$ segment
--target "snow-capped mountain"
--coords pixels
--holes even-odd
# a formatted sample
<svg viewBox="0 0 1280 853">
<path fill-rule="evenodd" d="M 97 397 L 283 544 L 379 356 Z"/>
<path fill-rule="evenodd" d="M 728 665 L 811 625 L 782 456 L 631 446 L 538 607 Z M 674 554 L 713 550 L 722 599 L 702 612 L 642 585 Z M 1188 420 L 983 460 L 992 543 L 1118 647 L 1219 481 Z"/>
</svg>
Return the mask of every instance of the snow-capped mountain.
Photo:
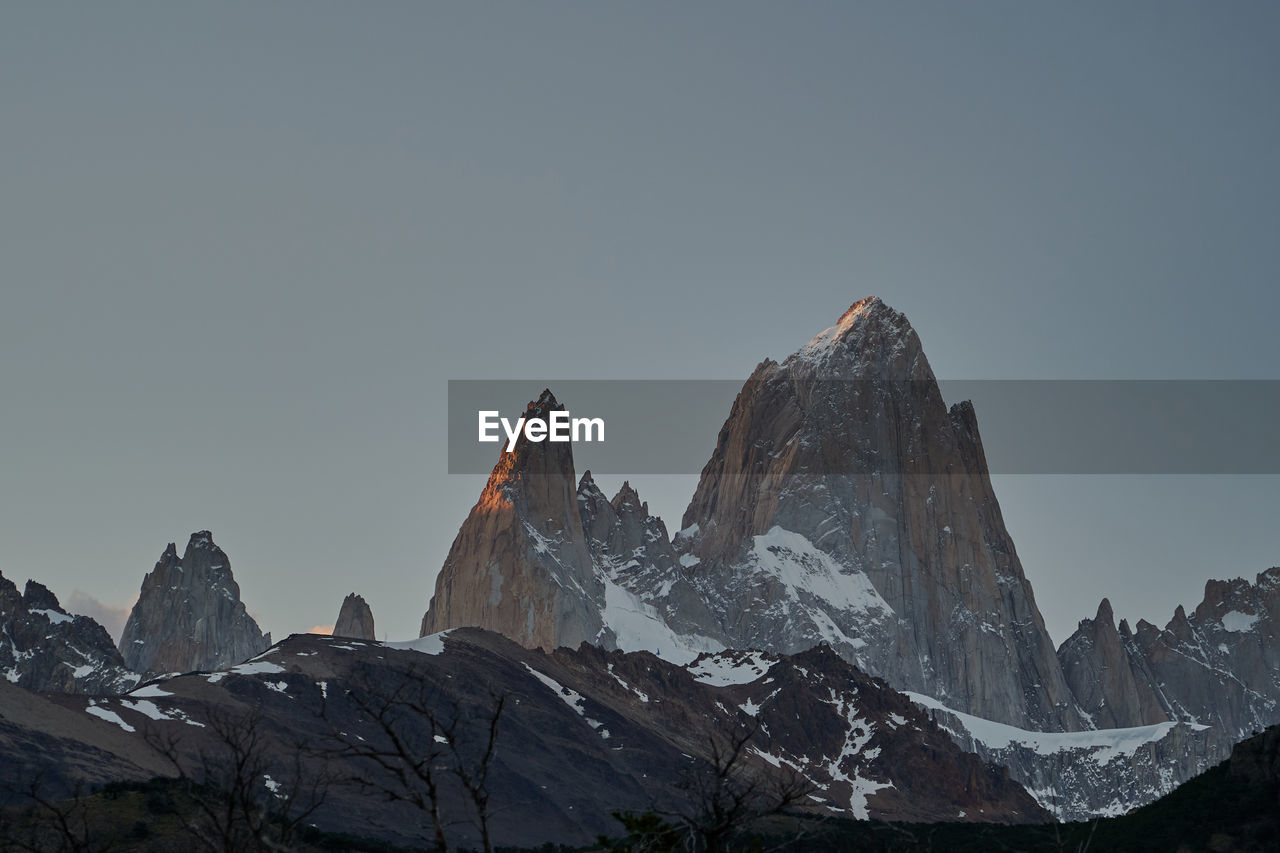
<svg viewBox="0 0 1280 853">
<path fill-rule="evenodd" d="M 440 573 L 422 633 L 475 624 L 543 649 L 586 642 L 629 650 L 648 649 L 678 663 L 720 648 L 758 648 L 792 654 L 824 643 L 850 663 L 913 695 L 943 721 L 961 744 L 1009 767 L 1050 807 L 1067 817 L 1109 812 L 1153 799 L 1227 754 L 1231 743 L 1276 719 L 1275 576 L 1260 576 L 1257 586 L 1220 585 L 1190 619 L 1179 613 L 1163 633 L 1152 626 L 1114 628 L 1108 604 L 1057 652 L 1052 646 L 990 482 L 974 409 L 966 401 L 947 407 L 917 336 L 905 317 L 873 297 L 856 302 L 838 321 L 781 363 L 762 361 L 736 398 L 675 539 L 627 484 L 609 501 L 587 472 L 575 489 L 571 446 L 518 442 L 514 453 L 502 455 Z M 533 417 L 559 405 L 548 390 L 525 414 Z M 1059 794 L 1070 779 L 1073 797 Z"/>
<path fill-rule="evenodd" d="M 968 403 L 946 406 L 917 336 L 904 316 L 873 297 L 855 303 L 835 324 L 781 363 L 762 362 L 736 399 L 684 518 L 678 546 L 698 561 L 694 576 L 733 645 L 794 651 L 824 640 L 860 667 L 903 689 L 926 693 L 966 713 L 1030 728 L 1073 730 L 1083 727 L 991 487 L 974 410 Z"/>
<path fill-rule="evenodd" d="M 152 571 L 144 577 L 138 599 L 131 611 L 121 636 L 121 654 L 129 668 L 148 677 L 169 673 L 217 669 L 240 663 L 271 646 L 270 634 L 263 635 L 243 604 L 227 555 L 213 541 L 210 531 L 193 532 L 181 559 L 177 554 L 175 544 L 170 542 Z"/>
<path fill-rule="evenodd" d="M 572 451 L 568 444 L 521 442 L 500 460 L 449 553 L 421 632 L 477 624 L 546 649 L 586 642 L 658 650 L 675 657 L 718 646 L 797 652 L 823 641 L 866 671 L 963 711 L 1017 725 L 1071 730 L 1083 727 L 991 489 L 972 407 L 962 403 L 947 410 L 917 337 L 905 318 L 873 297 L 856 303 L 831 327 L 782 363 L 762 362 L 736 399 L 674 543 L 628 485 L 608 502 L 588 475 L 577 487 L 578 512 L 571 511 Z M 531 417 L 556 404 L 548 391 L 526 413 Z"/>
<path fill-rule="evenodd" d="M 36 581 L 28 580 L 24 592 L 20 594 L 14 583 L 0 575 L 0 675 L 8 682 L 30 690 L 90 694 L 107 694 L 123 692 L 137 684 L 138 676 L 128 670 L 106 629 L 90 617 L 66 613 L 51 590 Z"/>
</svg>

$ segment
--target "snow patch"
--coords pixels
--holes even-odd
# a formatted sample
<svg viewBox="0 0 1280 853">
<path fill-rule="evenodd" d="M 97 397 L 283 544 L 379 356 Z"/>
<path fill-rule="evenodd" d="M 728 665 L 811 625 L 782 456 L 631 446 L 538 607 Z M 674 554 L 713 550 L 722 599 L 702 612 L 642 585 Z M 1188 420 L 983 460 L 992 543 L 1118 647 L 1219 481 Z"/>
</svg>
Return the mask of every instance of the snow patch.
<svg viewBox="0 0 1280 853">
<path fill-rule="evenodd" d="M 653 606 L 645 603 L 637 596 L 601 573 L 600 577 L 605 587 L 605 607 L 602 615 L 605 626 L 614 632 L 618 649 L 629 652 L 647 651 L 678 665 L 686 664 L 702 653 L 721 650 L 723 645 L 701 635 L 681 635 L 672 630 L 661 617 Z"/>
<path fill-rule="evenodd" d="M 429 655 L 439 655 L 445 651 L 444 639 L 451 633 L 450 629 L 438 633 L 408 641 L 383 644 L 390 648 L 410 650 Z"/>
<path fill-rule="evenodd" d="M 108 709 L 91 704 L 84 710 L 89 714 L 119 726 L 127 732 L 131 733 L 136 732 L 135 728 L 127 723 L 115 712 Z"/>
<path fill-rule="evenodd" d="M 286 672 L 285 667 L 280 664 L 269 661 L 255 659 L 251 661 L 231 668 L 227 671 L 240 675 L 271 674 L 277 674 Z M 213 681 L 212 676 L 209 680 Z"/>
<path fill-rule="evenodd" d="M 36 609 L 29 612 L 43 616 L 52 624 L 57 624 L 71 622 L 75 621 L 73 617 L 50 609 Z"/>
<path fill-rule="evenodd" d="M 594 730 L 598 730 L 602 738 L 607 739 L 609 734 L 607 729 L 601 729 L 602 723 L 586 716 L 585 703 L 584 697 L 576 691 L 562 685 L 550 677 L 534 669 L 526 663 L 523 663 L 524 668 L 553 692 L 582 718 Z"/>
<path fill-rule="evenodd" d="M 158 698 L 169 697 L 173 695 L 172 693 L 163 689 L 156 683 L 152 683 L 138 688 L 127 694 L 131 697 L 140 699 L 145 698 Z"/>
<path fill-rule="evenodd" d="M 859 571 L 843 571 L 844 567 L 829 555 L 816 547 L 803 535 L 775 526 L 765 534 L 753 537 L 753 546 L 744 565 L 760 573 L 775 577 L 788 588 L 794 598 L 806 603 L 806 599 L 844 611 L 851 611 L 877 617 L 894 613 L 892 609 L 876 590 L 865 574 Z"/>
<path fill-rule="evenodd" d="M 686 667 L 687 671 L 699 682 L 717 687 L 748 684 L 753 682 L 764 676 L 777 661 L 776 656 L 757 651 L 728 651 L 700 657 Z"/>
<path fill-rule="evenodd" d="M 956 711 L 944 705 L 936 699 L 918 693 L 904 692 L 912 701 L 926 708 L 943 711 L 955 717 L 964 728 L 966 734 L 989 749 L 1000 749 L 1017 746 L 1031 750 L 1040 755 L 1050 756 L 1062 752 L 1078 750 L 1093 751 L 1092 760 L 1101 767 L 1119 757 L 1131 757 L 1144 745 L 1161 739 L 1180 723 L 1169 722 L 1137 727 L 1102 729 L 1077 732 L 1035 732 Z M 1205 730 L 1207 726 L 1187 723 L 1196 731 Z"/>
</svg>

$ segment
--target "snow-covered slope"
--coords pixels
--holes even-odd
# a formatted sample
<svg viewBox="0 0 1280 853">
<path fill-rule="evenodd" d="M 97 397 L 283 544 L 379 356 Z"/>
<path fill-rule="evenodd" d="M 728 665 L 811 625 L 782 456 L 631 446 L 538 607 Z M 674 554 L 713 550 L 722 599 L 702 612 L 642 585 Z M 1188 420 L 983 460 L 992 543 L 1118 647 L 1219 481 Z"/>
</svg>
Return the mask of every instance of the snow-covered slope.
<svg viewBox="0 0 1280 853">
<path fill-rule="evenodd" d="M 1071 732 L 1045 732 L 1031 731 L 955 711 L 931 697 L 909 692 L 910 699 L 933 714 L 934 719 L 965 749 L 978 754 L 988 761 L 1006 766 L 1043 807 L 1064 820 L 1080 820 L 1092 817 L 1118 815 L 1163 796 L 1179 784 L 1226 756 L 1218 739 L 1209 726 L 1171 722 L 1143 726 Z"/>
</svg>

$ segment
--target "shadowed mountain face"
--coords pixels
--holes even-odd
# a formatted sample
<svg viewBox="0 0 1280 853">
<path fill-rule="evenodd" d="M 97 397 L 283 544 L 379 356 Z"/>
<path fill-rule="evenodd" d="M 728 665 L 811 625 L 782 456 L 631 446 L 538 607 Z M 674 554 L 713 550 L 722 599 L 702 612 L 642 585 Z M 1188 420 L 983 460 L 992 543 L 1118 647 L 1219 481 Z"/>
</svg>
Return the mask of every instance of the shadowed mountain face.
<svg viewBox="0 0 1280 853">
<path fill-rule="evenodd" d="M 128 670 L 107 631 L 92 618 L 68 614 L 61 606 L 56 596 L 42 584 L 29 580 L 22 595 L 12 582 L 0 575 L 0 678 L 29 690 L 90 694 L 109 694 L 123 692 L 138 683 L 138 676 Z"/>
<path fill-rule="evenodd" d="M 214 543 L 210 531 L 200 531 L 192 534 L 181 559 L 171 542 L 152 571 L 145 576 L 138 599 L 129 616 L 121 637 L 121 654 L 129 668 L 148 677 L 161 674 L 223 668 L 243 661 L 265 650 L 271 643 L 269 634 L 264 636 L 241 602 L 239 586 L 234 579 L 227 555 Z"/>
<path fill-rule="evenodd" d="M 490 783 L 495 840 L 501 844 L 586 843 L 618 828 L 609 813 L 615 809 L 687 808 L 690 798 L 687 784 L 712 767 L 713 743 L 722 748 L 734 732 L 749 736 L 740 779 L 802 778 L 808 792 L 796 807 L 814 815 L 931 820 L 1036 821 L 1046 815 L 1006 774 L 963 752 L 910 700 L 858 671 L 825 647 L 794 656 L 741 652 L 707 655 L 682 668 L 647 653 L 606 652 L 589 646 L 546 654 L 484 631 L 463 629 L 401 645 L 297 634 L 254 660 L 225 672 L 171 677 L 119 698 L 36 697 L 22 691 L 0 694 L 0 735 L 15 749 L 40 754 L 46 766 L 58 768 L 79 749 L 92 748 L 98 756 L 91 769 L 71 761 L 48 782 L 69 788 L 77 776 L 115 767 L 122 778 L 139 778 L 160 761 L 151 745 L 175 738 L 187 762 L 212 753 L 227 719 L 252 719 L 268 757 L 262 765 L 280 790 L 289 790 L 296 738 L 325 751 L 328 772 L 341 779 L 380 773 L 379 784 L 394 784 L 394 776 L 355 755 L 361 748 L 390 745 L 375 719 L 392 699 L 417 701 L 437 719 L 394 704 L 397 732 L 418 756 L 438 753 L 442 765 L 453 745 L 474 761 L 473 747 L 483 743 L 498 696 L 503 700 Z M 316 820 L 323 828 L 409 843 L 426 844 L 433 834 L 422 813 L 357 786 L 337 785 Z M 475 844 L 473 816 L 455 783 L 444 778 L 442 808 L 454 844 Z M 45 702 L 52 712 L 10 715 L 8 703 Z M 43 718 L 57 720 L 57 733 L 41 731 Z M 3 763 L 4 782 L 19 771 Z"/>
</svg>

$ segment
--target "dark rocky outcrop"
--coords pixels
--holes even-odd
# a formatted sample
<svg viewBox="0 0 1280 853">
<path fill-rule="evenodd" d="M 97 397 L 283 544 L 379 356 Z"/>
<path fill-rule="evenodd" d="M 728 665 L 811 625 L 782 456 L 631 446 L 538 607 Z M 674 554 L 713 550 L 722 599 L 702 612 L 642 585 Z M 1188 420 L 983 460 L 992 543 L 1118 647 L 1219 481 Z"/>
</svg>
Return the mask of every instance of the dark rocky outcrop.
<svg viewBox="0 0 1280 853">
<path fill-rule="evenodd" d="M 137 675 L 129 671 L 106 629 L 90 617 L 70 614 L 62 608 L 56 596 L 42 584 L 29 579 L 22 594 L 12 582 L 0 575 L 0 678 L 29 690 L 89 694 L 115 694 L 131 688 L 138 680 Z"/>
<path fill-rule="evenodd" d="M 178 557 L 174 543 L 169 544 L 152 571 L 144 577 L 138 600 L 128 617 L 121 639 L 121 652 L 128 667 L 148 678 L 162 674 L 226 668 L 259 654 L 271 645 L 270 634 L 264 635 L 243 604 L 227 555 L 214 543 L 210 531 L 192 533 L 182 557 Z"/>
<path fill-rule="evenodd" d="M 370 608 L 364 598 L 352 592 L 343 601 L 333 631 L 333 636 L 346 637 L 368 640 L 376 639 L 374 619 Z"/>
</svg>

